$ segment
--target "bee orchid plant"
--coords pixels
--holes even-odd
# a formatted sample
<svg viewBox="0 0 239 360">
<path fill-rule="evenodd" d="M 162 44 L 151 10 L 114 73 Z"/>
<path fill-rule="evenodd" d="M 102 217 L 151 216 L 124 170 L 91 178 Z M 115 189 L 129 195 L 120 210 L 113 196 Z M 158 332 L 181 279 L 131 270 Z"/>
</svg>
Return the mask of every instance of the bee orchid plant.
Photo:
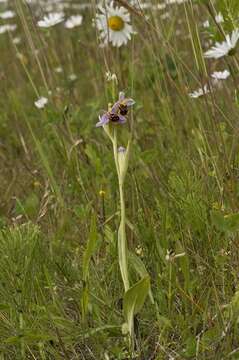
<svg viewBox="0 0 239 360">
<path fill-rule="evenodd" d="M 120 271 L 124 286 L 123 311 L 126 322 L 122 325 L 122 332 L 125 334 L 129 334 L 129 347 L 134 355 L 135 348 L 134 321 L 134 317 L 141 309 L 148 294 L 154 301 L 150 292 L 150 279 L 148 274 L 145 274 L 145 267 L 142 265 L 144 276 L 141 280 L 131 286 L 130 283 L 128 268 L 128 258 L 133 254 L 129 254 L 128 249 L 126 235 L 126 212 L 124 194 L 124 184 L 128 168 L 132 137 L 132 132 L 130 132 L 126 149 L 122 146 L 118 147 L 118 138 L 117 134 L 122 124 L 126 123 L 127 119 L 127 115 L 130 108 L 136 102 L 130 98 L 126 98 L 123 92 L 119 92 L 119 99 L 111 106 L 99 117 L 99 122 L 95 125 L 98 127 L 102 127 L 112 142 L 114 157 L 118 180 L 120 200 L 120 222 L 118 230 L 118 255 Z M 138 265 L 141 260 L 137 260 Z"/>
<path fill-rule="evenodd" d="M 125 202 L 124 197 L 124 185 L 125 177 L 127 172 L 129 159 L 131 140 L 131 135 L 126 148 L 122 147 L 123 146 L 118 147 L 118 141 L 117 134 L 118 126 L 123 124 L 127 121 L 126 117 L 130 107 L 136 102 L 130 98 L 125 98 L 125 94 L 122 92 L 120 92 L 118 101 L 111 107 L 109 107 L 108 111 L 104 111 L 102 115 L 99 116 L 99 121 L 96 125 L 96 127 L 101 127 L 101 125 L 112 142 L 114 155 L 115 164 L 117 172 L 119 186 L 120 202 L 120 223 L 118 231 L 118 248 L 119 264 L 122 278 L 124 285 L 125 293 L 129 288 L 128 264 L 127 257 L 127 250 L 126 231 L 125 227 L 126 223 Z"/>
</svg>

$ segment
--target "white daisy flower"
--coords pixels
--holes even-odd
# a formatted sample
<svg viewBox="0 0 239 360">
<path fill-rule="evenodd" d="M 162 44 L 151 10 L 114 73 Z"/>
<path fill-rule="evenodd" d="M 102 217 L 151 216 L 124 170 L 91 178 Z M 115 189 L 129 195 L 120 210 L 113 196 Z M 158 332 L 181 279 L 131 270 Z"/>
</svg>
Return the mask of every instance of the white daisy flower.
<svg viewBox="0 0 239 360">
<path fill-rule="evenodd" d="M 227 70 L 223 70 L 225 71 L 217 71 L 219 72 L 215 71 L 215 72 L 211 74 L 211 77 L 217 80 L 223 80 L 227 79 L 230 75 L 230 72 Z"/>
<path fill-rule="evenodd" d="M 63 71 L 62 67 L 60 66 L 58 67 L 57 67 L 54 69 L 56 73 L 62 73 Z"/>
<path fill-rule="evenodd" d="M 7 10 L 7 11 L 0 13 L 0 18 L 3 19 L 9 19 L 15 17 L 15 12 L 11 11 L 12 10 Z"/>
<path fill-rule="evenodd" d="M 181 4 L 186 2 L 189 0 L 166 0 L 166 4 L 170 5 L 173 4 Z"/>
<path fill-rule="evenodd" d="M 199 88 L 199 89 L 194 91 L 194 92 L 187 94 L 192 98 L 197 98 L 202 96 L 208 93 L 209 93 L 208 85 L 207 84 L 202 87 L 204 88 Z"/>
<path fill-rule="evenodd" d="M 83 10 L 90 9 L 92 5 L 91 3 L 85 3 L 81 4 L 71 4 L 71 8 L 77 10 Z"/>
<path fill-rule="evenodd" d="M 64 19 L 64 13 L 60 12 L 56 13 L 49 13 L 49 14 L 44 16 L 43 19 L 38 21 L 37 24 L 39 27 L 46 28 L 51 27 L 63 21 Z"/>
<path fill-rule="evenodd" d="M 166 4 L 165 3 L 161 3 L 156 5 L 153 7 L 155 10 L 164 10 L 166 8 Z"/>
<path fill-rule="evenodd" d="M 0 26 L 0 34 L 4 34 L 3 33 L 15 31 L 17 29 L 17 25 L 15 24 L 8 24 Z"/>
<path fill-rule="evenodd" d="M 82 23 L 82 19 L 83 19 L 82 15 L 74 15 L 72 16 L 68 19 L 67 20 L 65 23 L 65 27 L 69 29 L 71 29 L 77 26 L 80 26 Z"/>
<path fill-rule="evenodd" d="M 219 23 L 223 23 L 224 21 L 223 15 L 222 15 L 220 11 L 215 17 L 216 22 Z"/>
<path fill-rule="evenodd" d="M 21 43 L 21 38 L 19 37 L 15 37 L 14 39 L 13 37 L 13 41 L 12 39 L 13 44 L 17 45 Z"/>
<path fill-rule="evenodd" d="M 162 20 L 165 20 L 170 18 L 171 17 L 171 13 L 167 11 L 168 12 L 163 13 L 160 17 Z"/>
<path fill-rule="evenodd" d="M 106 46 L 109 41 L 114 46 L 119 47 L 126 43 L 131 39 L 131 35 L 135 33 L 130 23 L 129 25 L 130 19 L 130 14 L 125 8 L 121 7 L 114 7 L 112 1 L 109 5 L 104 6 L 106 7 L 100 6 L 98 7 L 101 13 L 96 14 L 95 24 L 100 33 L 100 38 Z"/>
<path fill-rule="evenodd" d="M 70 81 L 74 81 L 77 80 L 77 75 L 73 73 L 69 75 L 68 78 Z"/>
<path fill-rule="evenodd" d="M 207 58 L 213 58 L 217 59 L 226 55 L 231 55 L 234 53 L 237 42 L 239 38 L 239 28 L 232 32 L 231 37 L 230 35 L 226 35 L 226 39 L 222 43 L 216 42 L 216 44 L 210 49 L 204 53 L 204 57 Z"/>
<path fill-rule="evenodd" d="M 223 23 L 224 21 L 223 15 L 222 15 L 220 11 L 215 17 L 215 21 L 219 24 L 219 23 Z M 203 22 L 203 27 L 206 28 L 210 27 L 210 25 L 209 20 L 205 20 L 207 21 Z"/>
<path fill-rule="evenodd" d="M 208 20 L 207 19 L 204 23 L 203 21 L 203 27 L 206 28 L 210 27 L 210 24 Z"/>
<path fill-rule="evenodd" d="M 137 8 L 138 8 L 142 9 L 140 10 L 150 8 L 152 7 L 152 4 L 147 2 L 144 2 L 140 0 L 131 0 L 129 1 L 130 5 L 131 5 Z"/>
<path fill-rule="evenodd" d="M 39 99 L 34 102 L 35 106 L 39 109 L 41 109 L 45 107 L 48 102 L 48 99 L 44 97 L 40 97 Z"/>
</svg>

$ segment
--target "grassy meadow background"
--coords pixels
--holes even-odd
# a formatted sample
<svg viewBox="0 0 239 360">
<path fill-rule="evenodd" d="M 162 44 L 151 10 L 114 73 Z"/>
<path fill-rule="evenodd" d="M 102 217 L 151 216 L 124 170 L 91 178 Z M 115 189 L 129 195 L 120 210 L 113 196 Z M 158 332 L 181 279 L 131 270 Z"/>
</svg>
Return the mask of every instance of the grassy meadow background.
<svg viewBox="0 0 239 360">
<path fill-rule="evenodd" d="M 62 23 L 44 30 L 36 24 L 46 13 L 44 3 L 15 0 L 0 3 L 1 12 L 12 9 L 17 15 L 9 20 L 0 19 L 1 24 L 17 24 L 16 30 L 0 34 L 0 308 L 0 360 L 31 359 L 88 359 L 106 360 L 127 359 L 158 360 L 188 359 L 209 360 L 239 359 L 239 251 L 239 186 L 239 91 L 239 57 L 237 53 L 217 60 L 203 58 L 203 51 L 239 26 L 239 6 L 237 0 L 190 0 L 180 3 L 154 1 L 152 7 L 127 6 L 136 35 L 123 47 L 100 46 L 98 31 L 92 24 L 99 3 L 94 1 L 83 7 L 83 1 L 68 1 L 64 17 L 80 13 L 83 17 L 82 26 L 67 30 Z M 126 336 L 122 332 L 122 306 L 123 286 L 118 263 L 117 244 L 117 230 L 119 222 L 119 200 L 117 179 L 111 145 L 103 129 L 95 127 L 100 111 L 116 100 L 121 90 L 136 101 L 127 123 L 119 129 L 122 146 L 128 133 L 133 130 L 132 152 L 125 187 L 128 244 L 131 254 L 142 260 L 150 277 L 154 304 L 147 298 L 141 312 L 135 317 L 136 349 L 134 356 L 129 354 Z M 83 269 L 88 240 L 93 237 L 97 241 L 87 269 Z M 232 73 L 229 78 L 214 85 L 210 73 L 227 69 Z M 206 84 L 210 89 L 209 94 L 192 99 L 188 94 Z M 47 105 L 40 110 L 33 104 L 41 95 L 49 99 Z M 111 80 L 106 77 L 107 72 L 116 74 L 118 81 L 114 92 Z M 131 266 L 129 275 L 135 283 L 140 277 Z M 220 10 L 225 22 L 217 24 L 214 17 Z M 202 25 L 207 19 L 211 25 L 206 28 Z"/>
</svg>

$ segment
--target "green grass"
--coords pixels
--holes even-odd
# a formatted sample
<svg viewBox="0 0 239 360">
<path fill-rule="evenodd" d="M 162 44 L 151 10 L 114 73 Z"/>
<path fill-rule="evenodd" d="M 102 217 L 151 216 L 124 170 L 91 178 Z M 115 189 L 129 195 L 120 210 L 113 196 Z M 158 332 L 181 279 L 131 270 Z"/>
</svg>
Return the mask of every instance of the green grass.
<svg viewBox="0 0 239 360">
<path fill-rule="evenodd" d="M 95 13 L 95 4 L 85 12 L 83 25 L 70 31 L 60 26 L 46 30 L 37 28 L 34 15 L 22 0 L 11 5 L 18 15 L 16 35 L 21 37 L 21 44 L 14 46 L 8 34 L 0 34 L 1 69 L 0 129 L 0 359 L 13 360 L 83 359 L 112 360 L 133 359 L 128 352 L 128 337 L 122 333 L 123 316 L 122 305 L 124 290 L 118 263 L 117 236 L 119 221 L 119 199 L 117 179 L 111 144 L 103 130 L 95 128 L 99 112 L 115 100 L 111 82 L 106 82 L 105 73 L 109 70 L 118 76 L 117 92 L 123 90 L 137 101 L 126 125 L 120 129 L 120 143 L 126 146 L 126 138 L 133 128 L 132 152 L 125 187 L 127 222 L 126 231 L 130 253 L 129 270 L 132 285 L 142 278 L 142 261 L 151 281 L 151 292 L 139 314 L 135 315 L 136 350 L 135 359 L 146 360 L 188 359 L 205 360 L 239 359 L 238 298 L 239 245 L 238 128 L 238 54 L 215 61 L 204 59 L 202 51 L 210 35 L 213 42 L 222 40 L 220 32 L 211 19 L 208 31 L 199 24 L 210 17 L 205 1 L 189 2 L 168 7 L 170 18 L 163 21 L 157 13 L 148 11 L 149 21 L 131 12 L 132 21 L 138 33 L 128 45 L 119 49 L 111 47 L 100 48 L 91 20 Z M 191 99 L 187 94 L 208 81 L 210 72 L 229 68 L 232 76 L 222 83 L 222 87 L 201 98 Z M 239 8 L 236 1 L 219 0 L 214 2 L 215 11 L 223 11 L 225 23 L 220 25 L 227 34 L 238 25 Z M 39 95 L 49 97 L 49 104 L 41 111 L 33 105 Z M 78 76 L 75 81 L 68 80 L 72 72 Z M 53 70 L 61 65 L 63 73 Z"/>
</svg>

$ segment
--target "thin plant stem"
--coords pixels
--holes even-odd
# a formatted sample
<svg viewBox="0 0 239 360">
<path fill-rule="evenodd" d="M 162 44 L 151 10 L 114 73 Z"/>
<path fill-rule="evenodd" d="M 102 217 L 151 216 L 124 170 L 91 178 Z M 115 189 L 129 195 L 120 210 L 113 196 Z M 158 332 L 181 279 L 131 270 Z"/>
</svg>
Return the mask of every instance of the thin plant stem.
<svg viewBox="0 0 239 360">
<path fill-rule="evenodd" d="M 118 156 L 117 154 L 118 150 L 117 143 L 118 145 L 117 136 L 117 130 L 115 127 L 113 131 L 113 136 L 112 140 L 113 146 L 114 157 L 117 173 L 119 179 L 119 171 Z"/>
<path fill-rule="evenodd" d="M 126 215 L 125 210 L 124 187 L 124 179 L 121 178 L 118 159 L 118 149 L 117 132 L 117 128 L 113 128 L 113 134 L 111 138 L 113 146 L 115 164 L 117 172 L 119 186 L 120 202 L 120 223 L 118 231 L 118 248 L 119 264 L 122 278 L 124 285 L 125 293 L 129 288 L 128 265 L 127 256 L 127 251 L 126 228 Z"/>
<path fill-rule="evenodd" d="M 118 247 L 119 261 L 121 273 L 124 285 L 125 291 L 126 292 L 129 288 L 128 268 L 127 253 L 126 229 L 126 225 L 125 227 L 126 221 L 125 207 L 124 192 L 124 188 L 123 184 L 119 181 L 120 203 L 121 216 L 121 220 L 118 233 Z"/>
</svg>

